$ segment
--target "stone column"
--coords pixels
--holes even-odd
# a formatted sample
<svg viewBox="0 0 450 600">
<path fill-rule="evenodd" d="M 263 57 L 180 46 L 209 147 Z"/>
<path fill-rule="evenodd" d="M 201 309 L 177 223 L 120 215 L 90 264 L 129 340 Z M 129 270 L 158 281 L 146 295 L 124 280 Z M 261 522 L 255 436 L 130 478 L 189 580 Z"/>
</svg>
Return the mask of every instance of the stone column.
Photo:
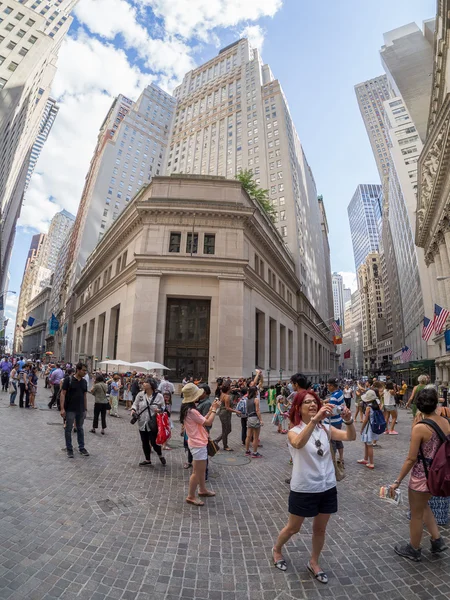
<svg viewBox="0 0 450 600">
<path fill-rule="evenodd" d="M 435 278 L 434 283 L 436 291 L 435 300 L 438 304 L 442 305 L 443 299 L 445 296 L 444 282 L 436 280 L 438 279 L 436 278 L 443 275 L 442 264 L 440 253 L 439 251 L 434 255 L 435 273 Z"/>
<path fill-rule="evenodd" d="M 232 378 L 236 378 L 240 376 L 239 374 L 244 372 L 244 355 L 243 351 L 244 325 L 244 285 L 243 281 L 235 278 L 228 279 L 223 277 L 219 277 L 219 284 L 218 325 L 218 332 L 219 338 L 217 348 L 217 369 L 219 373 L 225 373 Z M 265 316 L 266 326 L 269 320 Z"/>
<path fill-rule="evenodd" d="M 444 381 L 447 385 L 449 381 L 449 369 L 448 364 L 444 364 L 441 368 L 441 375 L 442 373 L 441 379 L 443 383 Z"/>
<path fill-rule="evenodd" d="M 443 306 L 448 307 L 450 304 L 450 266 L 449 257 L 446 244 L 443 235 L 442 238 L 442 242 L 439 246 L 439 253 L 441 258 L 442 274 L 449 278 L 442 282 L 444 290 L 444 295 L 442 299 L 443 303 Z"/>
<path fill-rule="evenodd" d="M 139 276 L 136 278 L 134 291 L 135 293 L 135 300 L 134 309 L 131 326 L 132 330 L 132 338 L 130 362 L 149 361 L 154 361 L 156 357 L 156 340 L 158 309 L 161 276 L 156 274 Z M 107 320 L 105 330 L 109 333 L 110 328 Z"/>
</svg>

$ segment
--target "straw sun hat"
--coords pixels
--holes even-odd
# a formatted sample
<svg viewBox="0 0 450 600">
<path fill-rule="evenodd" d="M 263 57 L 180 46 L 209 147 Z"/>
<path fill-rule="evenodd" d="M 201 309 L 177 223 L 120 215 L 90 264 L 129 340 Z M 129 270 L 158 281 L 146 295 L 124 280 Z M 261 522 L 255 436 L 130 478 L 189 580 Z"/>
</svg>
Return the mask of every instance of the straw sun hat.
<svg viewBox="0 0 450 600">
<path fill-rule="evenodd" d="M 197 401 L 203 394 L 204 390 L 199 388 L 193 383 L 187 383 L 182 389 L 183 397 L 182 404 L 192 403 Z"/>
</svg>

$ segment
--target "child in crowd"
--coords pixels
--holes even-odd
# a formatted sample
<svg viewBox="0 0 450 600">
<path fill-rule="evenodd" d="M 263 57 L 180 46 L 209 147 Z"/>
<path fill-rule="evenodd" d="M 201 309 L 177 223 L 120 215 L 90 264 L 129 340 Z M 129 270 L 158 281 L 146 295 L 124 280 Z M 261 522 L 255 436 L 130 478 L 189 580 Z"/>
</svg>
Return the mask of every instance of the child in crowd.
<svg viewBox="0 0 450 600">
<path fill-rule="evenodd" d="M 287 434 L 286 423 L 286 418 L 287 404 L 285 399 L 282 395 L 278 395 L 276 399 L 276 405 L 275 414 L 273 418 L 272 423 L 277 426 L 277 432 L 283 434 Z"/>
<path fill-rule="evenodd" d="M 373 423 L 373 416 L 374 410 L 381 410 L 381 403 L 374 390 L 370 389 L 361 397 L 365 407 L 364 420 L 361 429 L 361 440 L 364 444 L 364 459 L 357 460 L 357 464 L 361 464 L 372 470 L 374 469 L 373 452 L 373 442 L 378 441 L 378 434 L 375 434 L 372 430 L 371 424 Z"/>
<path fill-rule="evenodd" d="M 131 411 L 131 407 L 133 402 L 133 398 L 131 390 L 131 379 L 132 378 L 128 377 L 124 379 L 124 383 L 123 400 L 124 400 L 126 404 L 126 408 L 130 413 Z"/>
</svg>

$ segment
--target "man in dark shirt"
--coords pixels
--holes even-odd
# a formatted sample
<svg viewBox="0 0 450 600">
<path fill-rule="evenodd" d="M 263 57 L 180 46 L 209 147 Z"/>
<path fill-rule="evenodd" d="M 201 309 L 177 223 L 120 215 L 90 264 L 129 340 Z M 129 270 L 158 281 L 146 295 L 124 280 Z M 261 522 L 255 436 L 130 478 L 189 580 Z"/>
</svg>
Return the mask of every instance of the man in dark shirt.
<svg viewBox="0 0 450 600">
<path fill-rule="evenodd" d="M 75 375 L 65 377 L 63 383 L 60 397 L 61 415 L 65 420 L 65 437 L 67 453 L 68 458 L 74 458 L 72 442 L 72 432 L 75 421 L 77 435 L 77 439 L 80 453 L 84 456 L 90 456 L 84 445 L 84 434 L 83 425 L 87 409 L 87 383 L 84 377 L 87 371 L 87 366 L 81 362 L 76 365 L 76 371 Z"/>
</svg>

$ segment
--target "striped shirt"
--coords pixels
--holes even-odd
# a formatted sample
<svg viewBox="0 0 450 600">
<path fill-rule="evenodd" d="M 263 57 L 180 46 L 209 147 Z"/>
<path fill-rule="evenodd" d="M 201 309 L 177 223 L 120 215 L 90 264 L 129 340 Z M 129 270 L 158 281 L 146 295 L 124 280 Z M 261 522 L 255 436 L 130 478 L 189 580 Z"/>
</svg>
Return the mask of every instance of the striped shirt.
<svg viewBox="0 0 450 600">
<path fill-rule="evenodd" d="M 332 393 L 328 401 L 330 405 L 345 406 L 344 396 L 342 390 L 339 389 Z M 343 422 L 342 418 L 340 414 L 329 417 L 329 421 L 332 426 L 339 425 Z"/>
</svg>

